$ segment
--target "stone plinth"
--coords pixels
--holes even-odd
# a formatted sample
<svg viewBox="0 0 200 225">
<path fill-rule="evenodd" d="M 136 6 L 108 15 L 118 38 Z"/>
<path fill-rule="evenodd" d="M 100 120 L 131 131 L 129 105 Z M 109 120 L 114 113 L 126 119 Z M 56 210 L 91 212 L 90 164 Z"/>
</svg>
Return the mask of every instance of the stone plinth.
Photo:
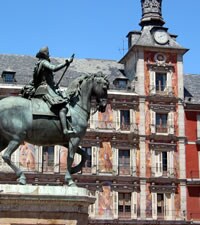
<svg viewBox="0 0 200 225">
<path fill-rule="evenodd" d="M 84 188 L 61 186 L 37 186 L 27 185 L 23 186 L 19 185 L 0 185 L 0 224 L 3 225 L 28 225 L 32 225 L 36 224 L 45 225 L 49 224 L 56 225 L 84 225 L 88 224 L 88 206 L 94 203 L 95 198 L 90 196 L 88 190 Z"/>
</svg>

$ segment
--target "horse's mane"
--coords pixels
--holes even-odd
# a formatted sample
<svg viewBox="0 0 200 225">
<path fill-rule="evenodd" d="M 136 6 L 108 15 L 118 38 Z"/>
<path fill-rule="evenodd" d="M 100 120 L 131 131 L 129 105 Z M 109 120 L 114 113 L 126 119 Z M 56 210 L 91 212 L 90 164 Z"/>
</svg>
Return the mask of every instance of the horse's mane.
<svg viewBox="0 0 200 225">
<path fill-rule="evenodd" d="M 71 96 L 77 96 L 80 90 L 80 87 L 84 80 L 88 80 L 89 76 L 89 74 L 86 74 L 82 75 L 71 82 L 71 83 L 68 87 L 66 91 L 67 91 L 67 93 Z M 90 76 L 92 76 L 91 74 Z"/>
<path fill-rule="evenodd" d="M 90 79 L 94 79 L 96 77 L 102 77 L 106 78 L 105 77 L 102 73 L 98 73 L 94 74 L 84 74 L 77 78 L 73 80 L 66 90 L 65 91 L 67 95 L 69 98 L 78 96 L 80 93 L 81 84 L 85 81 L 89 80 Z"/>
</svg>

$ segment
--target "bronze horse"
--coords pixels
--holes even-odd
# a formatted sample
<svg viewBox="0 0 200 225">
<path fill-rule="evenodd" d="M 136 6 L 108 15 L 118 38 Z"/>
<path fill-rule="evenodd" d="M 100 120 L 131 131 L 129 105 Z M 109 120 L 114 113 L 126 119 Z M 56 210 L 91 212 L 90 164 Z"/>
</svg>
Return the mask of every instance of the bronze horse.
<svg viewBox="0 0 200 225">
<path fill-rule="evenodd" d="M 25 141 L 35 145 L 44 146 L 61 145 L 68 148 L 67 169 L 66 168 L 65 181 L 70 185 L 75 185 L 72 179 L 71 174 L 80 170 L 80 169 L 83 164 L 84 152 L 79 146 L 81 140 L 85 134 L 87 129 L 91 106 L 91 100 L 95 97 L 97 105 L 96 106 L 98 111 L 104 112 L 107 104 L 107 91 L 109 87 L 109 83 L 106 77 L 101 74 L 94 74 L 90 75 L 84 75 L 74 80 L 65 92 L 67 96 L 71 96 L 68 107 L 71 115 L 71 125 L 76 129 L 77 133 L 74 135 L 63 136 L 61 125 L 58 117 L 49 110 L 47 104 L 41 99 L 34 98 L 31 100 L 26 99 L 19 96 L 7 97 L 0 101 L 0 151 L 6 149 L 2 157 L 5 162 L 13 169 L 17 176 L 19 184 L 26 184 L 26 179 L 25 175 L 11 160 L 11 156 L 20 145 Z M 81 166 L 79 165 L 73 169 L 72 165 L 74 158 L 76 152 L 82 156 Z"/>
</svg>

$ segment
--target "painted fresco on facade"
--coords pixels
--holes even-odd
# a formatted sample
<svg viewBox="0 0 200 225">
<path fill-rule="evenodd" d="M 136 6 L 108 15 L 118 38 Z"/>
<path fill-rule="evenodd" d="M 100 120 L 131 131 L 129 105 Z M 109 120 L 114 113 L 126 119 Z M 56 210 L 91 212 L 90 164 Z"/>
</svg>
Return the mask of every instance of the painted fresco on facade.
<svg viewBox="0 0 200 225">
<path fill-rule="evenodd" d="M 113 162 L 113 157 L 112 148 L 110 142 L 103 142 L 102 145 L 102 147 L 100 147 L 99 152 L 99 172 L 106 173 L 111 173 L 113 169 L 113 165 L 112 160 Z"/>
<path fill-rule="evenodd" d="M 139 148 L 136 152 L 136 172 L 137 176 L 140 176 L 140 152 Z"/>
<path fill-rule="evenodd" d="M 112 109 L 110 104 L 108 104 L 106 108 L 106 111 L 104 113 L 100 113 L 99 111 L 98 116 L 98 128 L 103 129 L 115 129 L 115 125 L 113 119 L 113 114 Z"/>
<path fill-rule="evenodd" d="M 180 176 L 180 172 L 178 168 L 179 168 L 179 156 L 178 149 L 174 151 L 174 166 L 175 170 L 174 168 L 175 176 L 176 177 L 178 178 Z"/>
<path fill-rule="evenodd" d="M 150 133 L 150 128 L 151 120 L 150 116 L 149 103 L 146 103 L 145 106 L 145 119 L 146 117 L 145 122 L 145 132 L 148 136 Z"/>
<path fill-rule="evenodd" d="M 178 193 L 175 193 L 174 203 L 175 205 L 175 218 L 180 218 L 180 188 L 178 185 L 177 192 Z"/>
<path fill-rule="evenodd" d="M 150 184 L 147 184 L 146 197 L 146 212 L 147 218 L 152 218 L 152 193 L 150 191 Z"/>
<path fill-rule="evenodd" d="M 151 177 L 152 166 L 151 161 L 151 156 L 152 158 L 151 153 L 151 152 L 149 148 L 149 144 L 147 142 L 146 145 L 146 176 L 147 178 Z"/>
<path fill-rule="evenodd" d="M 113 196 L 111 191 L 111 187 L 108 185 L 104 186 L 102 186 L 102 192 L 99 192 L 98 210 L 98 216 L 106 219 L 108 218 L 112 218 L 113 214 L 112 209 L 113 211 Z"/>
<path fill-rule="evenodd" d="M 67 161 L 68 149 L 62 146 L 60 146 L 60 150 L 59 154 L 60 152 L 59 156 L 60 168 L 60 172 L 65 172 L 67 167 Z"/>
<path fill-rule="evenodd" d="M 26 170 L 30 171 L 35 170 L 37 169 L 36 154 L 36 150 L 35 146 L 26 142 L 24 144 L 19 147 L 19 161 L 20 167 L 21 167 Z"/>
</svg>

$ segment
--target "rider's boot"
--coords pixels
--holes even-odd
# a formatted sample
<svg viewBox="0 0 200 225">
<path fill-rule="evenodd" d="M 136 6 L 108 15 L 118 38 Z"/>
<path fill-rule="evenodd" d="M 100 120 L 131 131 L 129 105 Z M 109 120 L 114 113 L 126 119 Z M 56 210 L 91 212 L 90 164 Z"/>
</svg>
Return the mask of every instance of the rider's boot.
<svg viewBox="0 0 200 225">
<path fill-rule="evenodd" d="M 60 121 L 61 121 L 61 125 L 63 130 L 63 134 L 65 135 L 70 134 L 75 134 L 76 132 L 71 126 L 71 129 L 68 129 L 67 125 L 67 121 L 66 116 L 67 110 L 66 108 L 62 108 L 59 113 Z"/>
</svg>

